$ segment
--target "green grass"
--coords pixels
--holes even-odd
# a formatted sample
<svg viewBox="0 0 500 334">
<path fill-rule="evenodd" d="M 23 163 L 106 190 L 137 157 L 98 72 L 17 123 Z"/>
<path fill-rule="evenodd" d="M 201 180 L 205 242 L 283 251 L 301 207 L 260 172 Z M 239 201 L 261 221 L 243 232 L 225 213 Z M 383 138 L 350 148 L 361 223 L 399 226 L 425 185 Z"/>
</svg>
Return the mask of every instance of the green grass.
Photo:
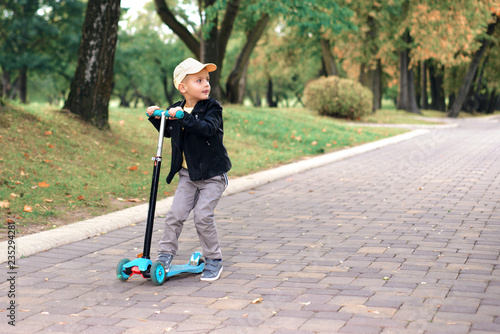
<svg viewBox="0 0 500 334">
<path fill-rule="evenodd" d="M 151 157 L 156 154 L 157 132 L 147 120 L 144 109 L 111 108 L 109 118 L 111 131 L 100 131 L 81 121 L 76 116 L 42 104 L 31 104 L 26 106 L 14 105 L 0 106 L 0 237 L 4 234 L 8 221 L 15 221 L 18 235 L 23 235 L 100 215 L 148 201 L 153 167 Z M 404 132 L 400 129 L 376 128 L 346 125 L 339 121 L 299 109 L 285 109 L 253 108 L 229 105 L 224 108 L 225 128 L 225 143 L 234 167 L 229 173 L 230 179 L 312 156 L 372 141 Z M 164 159 L 158 199 L 174 194 L 177 177 L 171 185 L 164 183 L 170 162 L 170 144 L 165 140 Z"/>
<path fill-rule="evenodd" d="M 431 118 L 439 118 L 446 117 L 446 114 L 444 112 L 429 110 L 422 110 L 422 115 L 410 113 L 402 110 L 380 109 L 373 114 L 368 115 L 362 118 L 359 122 L 386 124 L 437 124 L 441 122 L 423 120 L 422 117 Z"/>
</svg>

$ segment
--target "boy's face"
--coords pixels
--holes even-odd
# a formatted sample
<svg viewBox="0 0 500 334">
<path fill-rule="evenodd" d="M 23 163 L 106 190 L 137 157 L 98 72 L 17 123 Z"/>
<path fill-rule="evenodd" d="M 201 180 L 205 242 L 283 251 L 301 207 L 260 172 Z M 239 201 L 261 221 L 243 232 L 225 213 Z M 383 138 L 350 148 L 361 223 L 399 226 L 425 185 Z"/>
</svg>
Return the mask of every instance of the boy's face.
<svg viewBox="0 0 500 334">
<path fill-rule="evenodd" d="M 209 81 L 209 73 L 205 68 L 199 72 L 194 74 L 190 74 L 185 77 L 183 81 L 179 85 L 179 90 L 184 96 L 187 101 L 197 101 L 208 99 L 211 89 Z"/>
</svg>

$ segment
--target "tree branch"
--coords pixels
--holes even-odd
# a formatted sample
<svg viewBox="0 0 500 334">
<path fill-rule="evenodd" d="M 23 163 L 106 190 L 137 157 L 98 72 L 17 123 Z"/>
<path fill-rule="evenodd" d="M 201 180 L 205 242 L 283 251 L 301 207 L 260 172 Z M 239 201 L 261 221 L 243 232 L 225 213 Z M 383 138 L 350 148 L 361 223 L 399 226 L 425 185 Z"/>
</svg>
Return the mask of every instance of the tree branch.
<svg viewBox="0 0 500 334">
<path fill-rule="evenodd" d="M 200 42 L 186 27 L 177 20 L 175 16 L 170 10 L 165 0 L 155 0 L 155 4 L 156 8 L 158 14 L 162 20 L 185 44 L 194 55 L 199 59 L 201 47 Z"/>
<path fill-rule="evenodd" d="M 252 52 L 266 28 L 271 16 L 267 14 L 263 14 L 252 30 L 248 33 L 246 42 L 237 59 L 235 64 L 227 80 L 226 87 L 226 95 L 230 102 L 237 103 L 239 96 L 242 92 L 238 92 L 238 88 L 239 82 L 244 73 L 244 70 L 249 61 Z"/>
<path fill-rule="evenodd" d="M 219 34 L 219 44 L 221 52 L 220 57 L 220 61 L 221 65 L 224 58 L 227 44 L 231 34 L 234 24 L 234 22 L 238 12 L 241 0 L 232 0 L 228 1 L 225 14 L 222 22 Z"/>
</svg>

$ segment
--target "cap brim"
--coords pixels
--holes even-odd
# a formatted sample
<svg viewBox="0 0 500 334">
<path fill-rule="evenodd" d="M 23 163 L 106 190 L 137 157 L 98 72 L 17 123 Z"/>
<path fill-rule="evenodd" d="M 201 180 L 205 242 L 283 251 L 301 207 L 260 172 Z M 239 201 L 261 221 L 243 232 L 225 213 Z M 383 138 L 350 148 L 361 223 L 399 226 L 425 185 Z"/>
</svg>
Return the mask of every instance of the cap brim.
<svg viewBox="0 0 500 334">
<path fill-rule="evenodd" d="M 216 70 L 217 68 L 218 67 L 214 64 L 212 63 L 208 63 L 206 64 L 201 64 L 201 66 L 193 67 L 188 71 L 187 70 L 186 74 L 194 74 L 199 72 L 203 70 L 203 69 L 207 69 L 208 72 L 212 72 Z"/>
</svg>

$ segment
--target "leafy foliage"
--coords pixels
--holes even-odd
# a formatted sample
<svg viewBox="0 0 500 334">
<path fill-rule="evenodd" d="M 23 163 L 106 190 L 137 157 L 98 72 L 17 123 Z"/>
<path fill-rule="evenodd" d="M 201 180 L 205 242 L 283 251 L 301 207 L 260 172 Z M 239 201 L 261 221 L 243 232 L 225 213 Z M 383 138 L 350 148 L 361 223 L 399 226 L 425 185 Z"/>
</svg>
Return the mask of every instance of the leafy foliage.
<svg viewBox="0 0 500 334">
<path fill-rule="evenodd" d="M 4 74 L 4 78 L 9 77 L 13 82 L 22 70 L 35 71 L 41 80 L 46 80 L 46 84 L 54 89 L 47 89 L 45 85 L 40 85 L 44 100 L 50 100 L 68 88 L 76 62 L 85 6 L 81 1 L 73 0 L 64 1 L 52 0 L 30 1 L 17 1 L 7 0 L 0 3 L 0 11 L 2 15 L 0 19 L 0 66 Z M 9 85 L 9 81 L 3 83 Z"/>
</svg>

